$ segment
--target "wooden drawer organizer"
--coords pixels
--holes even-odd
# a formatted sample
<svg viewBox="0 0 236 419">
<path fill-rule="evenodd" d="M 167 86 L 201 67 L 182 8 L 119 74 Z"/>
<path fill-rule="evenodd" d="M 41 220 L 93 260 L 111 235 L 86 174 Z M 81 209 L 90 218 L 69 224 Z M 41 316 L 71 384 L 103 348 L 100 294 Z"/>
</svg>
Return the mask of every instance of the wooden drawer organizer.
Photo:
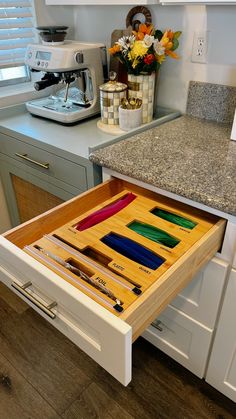
<svg viewBox="0 0 236 419">
<path fill-rule="evenodd" d="M 54 324 L 113 375 L 126 385 L 131 379 L 130 325 L 132 329 L 132 341 L 136 339 L 199 270 L 221 248 L 225 226 L 225 220 L 154 193 L 145 189 L 121 180 L 113 179 L 61 205 L 5 234 L 0 253 L 0 263 L 5 269 L 14 274 L 10 254 L 17 271 L 21 273 L 25 270 L 30 274 L 40 288 L 52 298 L 58 296 L 57 307 L 54 312 L 60 320 L 60 303 L 83 320 L 83 330 L 78 339 L 68 331 L 68 327 L 62 327 L 54 321 Z M 127 258 L 104 244 L 101 239 L 111 232 L 128 238 L 150 250 L 164 260 L 161 266 L 154 270 Z M 79 231 L 74 227 L 88 215 L 116 201 L 131 191 L 137 197 L 134 201 L 111 217 L 84 231 Z M 155 226 L 175 237 L 180 242 L 173 248 L 168 248 L 136 233 L 128 227 L 134 220 Z M 195 222 L 196 226 L 191 230 L 179 226 L 155 216 L 150 212 L 155 208 L 161 208 Z M 111 297 L 79 277 L 62 265 L 60 260 L 52 259 L 51 254 L 60 258 L 65 262 L 71 263 L 91 278 L 96 284 L 100 283 L 111 291 L 115 299 Z M 90 329 L 94 326 L 99 336 L 94 344 L 90 344 L 91 338 L 84 340 L 86 324 Z M 114 347 L 111 351 L 111 336 L 114 331 Z M 42 265 L 50 269 L 42 270 Z M 117 311 L 117 305 L 122 309 Z"/>
<path fill-rule="evenodd" d="M 25 248 L 28 253 L 50 268 L 65 279 L 116 315 L 122 316 L 128 307 L 132 309 L 131 305 L 166 272 L 198 241 L 210 230 L 215 222 L 215 217 L 200 213 L 192 208 L 183 208 L 175 203 L 155 197 L 155 200 L 144 196 L 143 193 L 135 193 L 136 198 L 119 212 L 103 221 L 83 231 L 78 231 L 75 226 L 87 216 L 100 209 L 114 203 L 128 194 L 131 190 L 125 190 L 90 210 L 65 224 L 48 235 Z M 163 259 L 162 265 L 153 270 L 120 254 L 103 243 L 101 239 L 111 232 L 130 239 L 150 250 Z M 142 236 L 128 228 L 133 221 L 137 221 L 151 225 L 163 230 L 178 239 L 179 243 L 172 249 Z M 150 212 L 156 207 L 189 219 L 197 225 L 191 230 L 182 227 L 155 216 Z M 51 258 L 50 255 L 56 256 L 78 268 L 94 280 L 97 285 L 101 284 L 111 291 L 113 298 L 106 295 L 101 291 L 85 281 Z M 44 249 L 47 254 L 42 253 L 38 248 Z M 138 290 L 140 294 L 136 295 Z"/>
</svg>

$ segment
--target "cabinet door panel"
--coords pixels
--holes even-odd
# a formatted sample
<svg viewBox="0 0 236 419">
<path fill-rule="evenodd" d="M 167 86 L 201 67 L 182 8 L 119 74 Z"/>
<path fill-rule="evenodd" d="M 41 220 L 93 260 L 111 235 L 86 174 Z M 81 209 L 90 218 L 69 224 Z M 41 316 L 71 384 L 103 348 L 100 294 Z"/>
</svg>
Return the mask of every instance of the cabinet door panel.
<svg viewBox="0 0 236 419">
<path fill-rule="evenodd" d="M 142 335 L 146 339 L 199 377 L 202 378 L 204 374 L 210 344 L 212 335 L 212 330 L 201 325 L 175 308 L 168 306 Z"/>
<path fill-rule="evenodd" d="M 36 215 L 38 210 L 38 214 L 42 213 L 56 205 L 71 198 L 75 195 L 78 195 L 81 191 L 60 181 L 54 180 L 54 185 L 52 182 L 48 182 L 48 176 L 39 176 L 36 170 L 31 168 L 26 169 L 24 165 L 18 162 L 14 162 L 13 159 L 6 158 L 2 159 L 0 155 L 0 174 L 9 212 L 13 227 L 27 220 L 26 216 L 29 219 Z M 33 199 L 33 194 L 39 192 L 41 197 L 36 197 L 31 209 L 30 207 L 30 199 Z M 23 192 L 27 196 L 27 188 L 29 188 L 28 202 L 21 196 Z M 37 208 L 37 199 L 40 203 L 40 208 Z M 28 209 L 23 207 L 26 205 Z"/>
<path fill-rule="evenodd" d="M 171 303 L 171 305 L 175 307 L 207 327 L 214 328 L 222 292 L 228 268 L 228 264 L 221 260 L 216 258 L 213 258 L 204 269 L 199 272 L 187 287 L 183 289 Z"/>
<path fill-rule="evenodd" d="M 236 329 L 235 325 L 236 313 L 236 270 L 232 269 L 223 304 L 216 335 L 214 341 L 211 355 L 206 377 L 206 381 L 210 384 L 235 402 L 236 402 Z"/>
</svg>

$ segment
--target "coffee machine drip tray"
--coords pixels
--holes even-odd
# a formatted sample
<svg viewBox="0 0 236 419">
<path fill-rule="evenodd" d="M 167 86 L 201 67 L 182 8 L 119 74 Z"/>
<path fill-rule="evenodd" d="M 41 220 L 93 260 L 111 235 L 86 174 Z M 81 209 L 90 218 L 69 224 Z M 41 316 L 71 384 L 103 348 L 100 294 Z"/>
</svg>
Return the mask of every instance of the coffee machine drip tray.
<svg viewBox="0 0 236 419">
<path fill-rule="evenodd" d="M 30 104 L 37 107 L 49 109 L 59 112 L 66 113 L 76 112 L 80 111 L 80 105 L 73 102 L 69 99 L 65 101 L 61 98 L 54 99 L 53 97 L 49 97 L 45 98 L 31 101 L 28 103 Z M 81 109 L 83 109 L 85 105 L 81 105 Z M 45 116 L 46 118 L 46 113 Z"/>
<path fill-rule="evenodd" d="M 43 117 L 49 119 L 53 119 L 58 122 L 66 124 L 70 124 L 75 122 L 88 116 L 87 112 L 87 108 L 91 106 L 90 102 L 86 107 L 84 104 L 74 103 L 70 98 L 66 101 L 62 98 L 52 96 L 44 98 L 33 100 L 26 103 L 27 110 L 32 114 Z M 78 113 L 82 114 L 78 119 Z"/>
</svg>

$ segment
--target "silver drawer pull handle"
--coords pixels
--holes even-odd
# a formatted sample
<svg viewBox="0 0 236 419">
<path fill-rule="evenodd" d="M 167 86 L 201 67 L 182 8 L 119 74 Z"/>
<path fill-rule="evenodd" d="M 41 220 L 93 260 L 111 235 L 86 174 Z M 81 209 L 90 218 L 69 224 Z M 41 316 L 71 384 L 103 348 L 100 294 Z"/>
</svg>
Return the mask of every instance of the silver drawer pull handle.
<svg viewBox="0 0 236 419">
<path fill-rule="evenodd" d="M 45 169 L 49 169 L 49 163 L 41 163 L 30 158 L 29 158 L 27 154 L 25 154 L 15 153 L 15 155 L 27 161 L 32 163 Z"/>
<path fill-rule="evenodd" d="M 52 312 L 51 309 L 58 305 L 57 304 L 55 301 L 50 304 L 46 306 L 45 306 L 35 297 L 28 292 L 27 291 L 26 289 L 33 284 L 29 281 L 21 286 L 14 282 L 12 282 L 11 286 L 19 292 L 34 304 L 47 315 L 52 319 L 55 319 L 56 317 L 55 313 Z"/>
<path fill-rule="evenodd" d="M 161 326 L 162 322 L 159 320 L 157 321 L 156 321 L 152 323 L 151 322 L 151 326 L 155 327 L 155 328 L 161 332 L 163 331 L 163 328 Z"/>
</svg>

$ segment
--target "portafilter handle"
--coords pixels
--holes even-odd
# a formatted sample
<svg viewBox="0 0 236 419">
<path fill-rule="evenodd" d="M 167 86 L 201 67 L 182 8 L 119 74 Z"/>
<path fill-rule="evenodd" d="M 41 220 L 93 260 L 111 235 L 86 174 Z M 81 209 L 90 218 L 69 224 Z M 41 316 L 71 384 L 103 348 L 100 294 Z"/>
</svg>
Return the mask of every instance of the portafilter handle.
<svg viewBox="0 0 236 419">
<path fill-rule="evenodd" d="M 56 76 L 53 74 L 48 73 L 50 74 L 45 74 L 41 81 L 38 81 L 34 83 L 34 86 L 35 90 L 39 91 L 51 86 L 59 83 L 61 79 L 59 76 Z"/>
</svg>

